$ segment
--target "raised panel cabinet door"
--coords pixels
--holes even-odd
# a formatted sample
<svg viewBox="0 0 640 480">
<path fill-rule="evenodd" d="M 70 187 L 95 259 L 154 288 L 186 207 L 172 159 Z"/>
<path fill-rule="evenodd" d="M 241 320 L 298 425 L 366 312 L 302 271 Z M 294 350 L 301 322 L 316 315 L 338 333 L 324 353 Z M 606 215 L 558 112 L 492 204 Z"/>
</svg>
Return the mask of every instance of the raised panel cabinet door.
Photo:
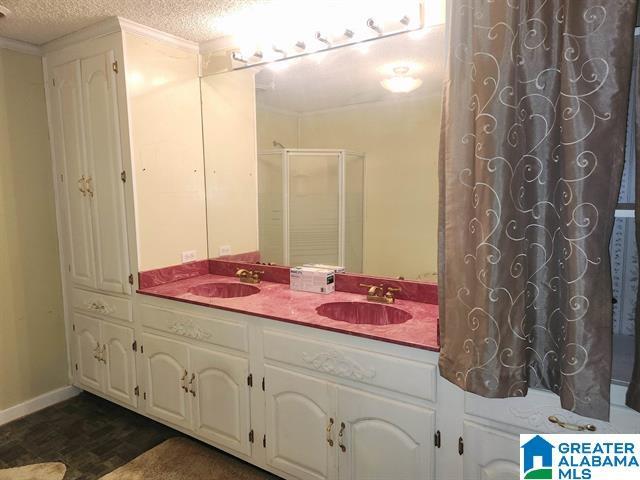
<svg viewBox="0 0 640 480">
<path fill-rule="evenodd" d="M 251 447 L 249 439 L 250 423 L 250 391 L 247 382 L 249 371 L 249 363 L 247 359 L 191 346 L 190 351 L 190 363 L 188 388 L 192 399 L 193 411 L 193 426 L 196 433 L 214 442 L 246 455 L 251 455 Z"/>
<path fill-rule="evenodd" d="M 106 291 L 124 293 L 130 293 L 127 239 L 123 183 L 121 177 L 123 167 L 119 127 L 116 79 L 112 65 L 115 60 L 112 50 L 81 60 L 83 104 L 87 158 L 89 169 L 87 182 L 92 210 L 95 252 L 97 288 Z"/>
<path fill-rule="evenodd" d="M 92 388 L 97 391 L 103 391 L 103 374 L 102 365 L 99 359 L 102 347 L 100 340 L 100 321 L 93 318 L 78 314 L 74 314 L 73 320 L 75 329 L 76 347 L 76 379 L 79 384 Z"/>
<path fill-rule="evenodd" d="M 188 381 L 188 346 L 183 343 L 144 333 L 143 338 L 145 373 L 146 412 L 150 415 L 183 427 L 191 428 L 191 416 L 189 395 L 186 390 Z"/>
<path fill-rule="evenodd" d="M 132 328 L 117 325 L 105 321 L 101 322 L 101 335 L 103 347 L 104 393 L 122 402 L 132 406 L 137 406 L 137 398 L 135 394 L 136 381 L 135 358 L 132 346 L 134 341 L 134 332 Z"/>
<path fill-rule="evenodd" d="M 434 438 L 435 414 L 433 410 L 412 405 L 344 387 L 339 387 L 338 392 L 338 410 L 337 419 L 338 425 L 337 444 L 339 459 L 339 479 L 344 480 L 433 480 L 435 471 Z"/>
<path fill-rule="evenodd" d="M 520 478 L 520 469 L 519 436 L 511 434 L 465 420 L 463 430 L 464 447 L 463 464 L 463 480 L 516 480 Z"/>
<path fill-rule="evenodd" d="M 265 369 L 267 464 L 302 480 L 337 479 L 336 446 L 329 446 L 329 439 L 333 442 L 336 438 L 334 408 L 335 395 L 334 390 L 328 382 L 305 375 L 267 365 Z"/>
<path fill-rule="evenodd" d="M 63 225 L 66 247 L 64 251 L 71 279 L 74 284 L 96 288 L 96 282 L 90 200 L 88 196 L 86 181 L 88 173 L 84 140 L 81 70 L 79 61 L 74 61 L 57 67 L 53 71 L 53 81 L 51 101 L 52 132 L 56 167 L 59 204 L 62 210 L 61 221 Z"/>
</svg>

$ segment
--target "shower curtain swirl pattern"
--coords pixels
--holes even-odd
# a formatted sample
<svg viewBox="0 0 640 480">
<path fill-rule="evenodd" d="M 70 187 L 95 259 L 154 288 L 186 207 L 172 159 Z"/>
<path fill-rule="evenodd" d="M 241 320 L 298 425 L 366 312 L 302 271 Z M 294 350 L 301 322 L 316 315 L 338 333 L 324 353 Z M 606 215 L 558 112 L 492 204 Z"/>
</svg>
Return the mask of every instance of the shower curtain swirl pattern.
<svg viewBox="0 0 640 480">
<path fill-rule="evenodd" d="M 441 151 L 440 302 L 442 327 L 441 375 L 468 391 L 489 397 L 525 396 L 529 386 L 547 388 L 560 395 L 562 406 L 577 413 L 603 419 L 608 419 L 611 360 L 611 287 L 608 248 L 624 156 L 624 140 L 635 1 L 500 1 L 461 0 L 452 2 L 449 78 L 445 86 Z"/>
</svg>

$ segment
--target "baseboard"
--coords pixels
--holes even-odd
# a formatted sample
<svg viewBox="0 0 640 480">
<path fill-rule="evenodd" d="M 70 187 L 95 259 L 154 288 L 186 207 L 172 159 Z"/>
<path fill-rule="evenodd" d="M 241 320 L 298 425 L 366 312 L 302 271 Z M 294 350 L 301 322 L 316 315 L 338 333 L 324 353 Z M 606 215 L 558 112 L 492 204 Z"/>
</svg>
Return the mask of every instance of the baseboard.
<svg viewBox="0 0 640 480">
<path fill-rule="evenodd" d="M 40 410 L 78 395 L 82 391 L 74 386 L 67 386 L 51 391 L 22 403 L 8 408 L 0 412 L 0 426 L 10 422 Z"/>
</svg>

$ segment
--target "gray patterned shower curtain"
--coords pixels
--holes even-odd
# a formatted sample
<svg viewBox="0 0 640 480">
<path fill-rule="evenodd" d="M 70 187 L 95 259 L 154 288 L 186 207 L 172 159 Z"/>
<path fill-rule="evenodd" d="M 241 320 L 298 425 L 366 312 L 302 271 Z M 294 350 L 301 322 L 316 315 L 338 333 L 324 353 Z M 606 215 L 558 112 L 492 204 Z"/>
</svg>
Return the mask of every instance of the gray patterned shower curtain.
<svg viewBox="0 0 640 480">
<path fill-rule="evenodd" d="M 635 81 L 635 85 L 632 86 L 635 97 L 635 138 L 636 182 L 635 202 L 636 240 L 640 253 L 640 147 L 640 72 L 636 70 Z M 626 405 L 640 412 L 640 286 L 639 286 L 636 304 L 635 338 L 636 344 L 634 366 L 628 391 L 626 397 Z M 639 13 L 638 21 L 640 21 L 640 11 Z M 640 52 L 639 48 L 636 52 Z M 636 58 L 636 62 L 640 61 Z"/>
<path fill-rule="evenodd" d="M 597 419 L 608 419 L 611 366 L 611 283 L 608 247 L 624 158 L 624 143 L 636 0 L 451 0 L 449 74 L 445 86 L 440 157 L 440 263 L 441 375 L 465 390 L 487 397 L 524 397 L 529 387 L 547 388 L 560 396 L 563 408 Z"/>
</svg>

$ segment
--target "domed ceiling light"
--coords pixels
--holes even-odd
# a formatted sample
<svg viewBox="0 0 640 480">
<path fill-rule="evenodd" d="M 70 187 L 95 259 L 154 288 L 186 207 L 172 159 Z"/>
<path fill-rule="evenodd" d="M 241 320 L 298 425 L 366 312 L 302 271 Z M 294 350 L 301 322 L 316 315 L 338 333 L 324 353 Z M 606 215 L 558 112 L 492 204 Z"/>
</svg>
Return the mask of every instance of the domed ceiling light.
<svg viewBox="0 0 640 480">
<path fill-rule="evenodd" d="M 423 84 L 423 80 L 417 77 L 411 76 L 410 73 L 411 69 L 406 66 L 398 66 L 393 69 L 394 76 L 383 80 L 379 83 L 386 89 L 394 93 L 409 93 L 417 89 Z"/>
</svg>

